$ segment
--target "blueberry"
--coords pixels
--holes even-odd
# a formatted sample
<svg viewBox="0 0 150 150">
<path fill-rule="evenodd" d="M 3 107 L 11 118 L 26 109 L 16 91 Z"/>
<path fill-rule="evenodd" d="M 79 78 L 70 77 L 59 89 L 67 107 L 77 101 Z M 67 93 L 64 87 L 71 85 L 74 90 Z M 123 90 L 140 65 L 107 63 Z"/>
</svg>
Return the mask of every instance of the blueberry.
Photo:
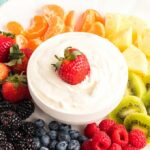
<svg viewBox="0 0 150 150">
<path fill-rule="evenodd" d="M 48 148 L 51 150 L 55 150 L 57 142 L 56 140 L 55 140 L 51 142 Z"/>
<path fill-rule="evenodd" d="M 80 135 L 79 131 L 74 130 L 70 130 L 69 132 L 71 139 L 74 139 L 72 140 L 76 139 L 75 140 L 78 139 L 78 138 Z"/>
<path fill-rule="evenodd" d="M 35 138 L 33 139 L 36 145 L 36 147 L 38 150 L 41 146 L 40 139 L 39 138 Z"/>
<path fill-rule="evenodd" d="M 40 128 L 35 130 L 37 131 L 35 133 L 37 137 L 42 137 L 40 136 L 46 135 L 46 130 L 44 128 Z"/>
<path fill-rule="evenodd" d="M 57 138 L 57 131 L 52 130 L 47 133 L 51 140 L 56 140 Z"/>
<path fill-rule="evenodd" d="M 71 140 L 68 145 L 68 150 L 80 150 L 80 145 L 79 141 L 75 140 Z"/>
<path fill-rule="evenodd" d="M 45 126 L 45 122 L 41 119 L 38 119 L 34 122 L 37 128 L 43 128 Z"/>
<path fill-rule="evenodd" d="M 56 150 L 67 150 L 68 143 L 66 141 L 63 141 L 59 142 L 56 146 Z"/>
<path fill-rule="evenodd" d="M 69 142 L 71 139 L 69 133 L 64 131 L 62 131 L 58 133 L 58 140 L 61 141 L 65 141 Z"/>
<path fill-rule="evenodd" d="M 65 124 L 61 124 L 59 129 L 60 131 L 64 131 L 69 132 L 70 128 L 71 130 L 71 125 Z"/>
<path fill-rule="evenodd" d="M 43 147 L 43 146 L 38 150 L 50 150 L 46 147 Z"/>
<path fill-rule="evenodd" d="M 82 135 L 81 134 L 78 138 L 78 140 L 80 143 L 84 143 L 83 142 L 88 140 L 88 138 L 86 136 Z"/>
<path fill-rule="evenodd" d="M 55 121 L 51 121 L 53 122 L 50 122 L 48 126 L 50 130 L 56 130 L 56 132 L 59 128 L 59 122 Z"/>
<path fill-rule="evenodd" d="M 43 146 L 48 146 L 50 143 L 50 137 L 47 135 L 43 135 L 41 138 L 41 142 Z"/>
</svg>

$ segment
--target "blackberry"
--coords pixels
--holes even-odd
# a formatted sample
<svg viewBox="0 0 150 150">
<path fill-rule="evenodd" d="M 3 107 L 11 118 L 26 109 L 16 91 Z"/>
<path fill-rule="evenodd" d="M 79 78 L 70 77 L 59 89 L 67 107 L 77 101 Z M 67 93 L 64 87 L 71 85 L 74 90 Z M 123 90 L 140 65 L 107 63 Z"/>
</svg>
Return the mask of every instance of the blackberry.
<svg viewBox="0 0 150 150">
<path fill-rule="evenodd" d="M 16 143 L 17 142 L 23 138 L 23 135 L 20 131 L 16 130 L 12 130 L 11 132 L 7 133 L 8 142 L 9 141 L 13 143 Z"/>
<path fill-rule="evenodd" d="M 35 134 L 36 128 L 34 123 L 30 122 L 24 122 L 20 127 L 20 129 L 19 130 L 25 135 L 23 136 L 33 137 Z"/>
<path fill-rule="evenodd" d="M 20 118 L 15 112 L 11 111 L 6 111 L 0 114 L 0 122 L 3 127 L 3 128 L 8 130 L 11 129 L 15 129 L 19 128 L 22 123 L 22 120 Z"/>
<path fill-rule="evenodd" d="M 6 142 L 7 141 L 7 137 L 5 133 L 5 132 L 0 130 L 0 142 Z"/>
<path fill-rule="evenodd" d="M 10 143 L 6 142 L 0 142 L 0 150 L 15 150 L 14 146 Z"/>
<path fill-rule="evenodd" d="M 16 110 L 17 113 L 22 120 L 24 120 L 28 118 L 34 111 L 35 108 L 33 102 L 29 100 L 26 100 L 22 101 L 17 105 Z"/>
<path fill-rule="evenodd" d="M 8 102 L 4 101 L 2 102 L 0 102 L 0 113 L 4 112 L 5 111 L 11 111 L 9 110 L 13 111 L 15 110 L 15 109 L 14 105 Z"/>
<path fill-rule="evenodd" d="M 19 143 L 15 144 L 15 150 L 36 150 L 37 149 L 36 142 L 35 144 L 34 139 L 30 138 L 27 138 L 23 139 L 17 142 Z"/>
</svg>

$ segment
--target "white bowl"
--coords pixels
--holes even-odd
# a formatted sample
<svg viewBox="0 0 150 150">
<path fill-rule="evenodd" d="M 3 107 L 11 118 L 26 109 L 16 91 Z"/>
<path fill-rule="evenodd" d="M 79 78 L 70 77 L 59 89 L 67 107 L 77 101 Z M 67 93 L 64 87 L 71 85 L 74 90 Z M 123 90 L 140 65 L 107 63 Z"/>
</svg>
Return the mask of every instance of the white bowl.
<svg viewBox="0 0 150 150">
<path fill-rule="evenodd" d="M 93 34 L 88 33 L 70 32 L 71 33 L 66 33 L 53 37 L 46 41 L 41 44 L 32 55 L 28 64 L 27 74 L 29 89 L 32 97 L 34 101 L 43 111 L 51 116 L 56 119 L 62 122 L 74 124 L 85 124 L 90 122 L 97 121 L 105 117 L 118 105 L 122 98 L 124 94 L 126 88 L 128 77 L 128 68 L 123 56 L 122 55 L 118 49 L 111 43 L 107 40 Z M 79 38 L 81 40 L 76 43 L 80 42 L 79 47 L 85 46 L 88 49 L 87 45 L 91 42 L 93 43 L 91 44 L 93 49 L 98 47 L 99 48 L 100 46 L 100 53 L 107 55 L 107 61 L 109 61 L 109 65 L 107 69 L 107 70 L 111 70 L 111 74 L 107 75 L 111 78 L 112 82 L 111 84 L 113 87 L 111 94 L 108 99 L 107 96 L 107 91 L 106 94 L 106 99 L 98 101 L 99 102 L 98 106 L 94 105 L 89 109 L 91 110 L 86 113 L 86 112 L 79 113 L 81 112 L 71 112 L 57 108 L 53 107 L 53 103 L 48 102 L 51 100 L 47 98 L 47 97 L 43 91 L 42 92 L 42 95 L 40 90 L 46 89 L 44 91 L 48 91 L 50 95 L 53 94 L 52 90 L 48 89 L 49 87 L 45 84 L 38 84 L 43 80 L 45 80 L 44 76 L 40 76 L 40 78 L 36 78 L 38 74 L 41 70 L 42 71 L 45 66 L 39 66 L 42 68 L 39 70 L 34 66 L 37 65 L 40 61 L 47 62 L 45 61 L 45 57 L 50 53 L 58 46 L 60 49 L 62 44 L 64 46 L 67 39 L 72 39 L 69 41 L 67 41 L 67 45 L 70 41 L 70 45 L 67 46 L 72 46 L 74 40 Z M 63 82 L 60 78 L 61 85 L 66 85 L 67 83 Z M 99 91 L 99 94 L 102 95 L 102 91 Z M 56 45 L 54 49 L 52 45 Z M 101 86 L 105 88 L 105 85 L 101 85 Z M 50 51 L 47 54 L 46 51 Z M 85 105 L 83 104 L 81 103 L 81 105 Z M 85 42 L 88 41 L 88 43 Z M 98 109 L 95 108 L 97 107 Z"/>
</svg>

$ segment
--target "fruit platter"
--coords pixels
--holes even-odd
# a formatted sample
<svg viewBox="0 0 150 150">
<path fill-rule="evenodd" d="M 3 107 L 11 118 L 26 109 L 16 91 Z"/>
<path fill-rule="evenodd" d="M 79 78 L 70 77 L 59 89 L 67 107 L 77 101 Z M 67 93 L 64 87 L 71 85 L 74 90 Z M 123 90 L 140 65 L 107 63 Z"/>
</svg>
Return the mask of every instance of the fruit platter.
<svg viewBox="0 0 150 150">
<path fill-rule="evenodd" d="M 103 0 L 93 0 L 92 2 L 84 0 L 23 0 L 9 0 L 0 6 L 0 150 L 150 150 L 150 19 L 150 2 L 145 0 L 139 3 L 139 1 L 127 1 L 113 0 L 108 2 Z"/>
</svg>

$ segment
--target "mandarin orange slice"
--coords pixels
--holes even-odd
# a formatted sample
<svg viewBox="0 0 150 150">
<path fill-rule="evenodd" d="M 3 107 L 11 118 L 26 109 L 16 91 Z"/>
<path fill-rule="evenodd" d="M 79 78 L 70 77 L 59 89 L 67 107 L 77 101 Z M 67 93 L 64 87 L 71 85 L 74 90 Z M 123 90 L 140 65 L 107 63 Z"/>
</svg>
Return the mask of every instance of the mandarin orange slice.
<svg viewBox="0 0 150 150">
<path fill-rule="evenodd" d="M 24 30 L 21 24 L 15 21 L 11 21 L 7 23 L 6 28 L 8 31 L 12 33 L 18 35 L 19 33 L 20 35 L 23 30 Z"/>
<path fill-rule="evenodd" d="M 72 27 L 73 29 L 75 22 L 75 11 L 71 10 L 73 11 L 69 11 L 65 18 L 65 25 L 69 27 Z"/>
<path fill-rule="evenodd" d="M 64 33 L 67 32 L 73 32 L 74 31 L 73 27 L 67 26 L 65 26 L 63 31 Z"/>
<path fill-rule="evenodd" d="M 104 25 L 100 22 L 97 22 L 93 23 L 89 31 L 88 32 L 96 34 L 102 37 L 105 37 L 105 30 Z"/>
<path fill-rule="evenodd" d="M 87 32 L 91 27 L 94 22 L 99 21 L 103 23 L 104 23 L 104 19 L 102 17 L 97 11 L 92 9 L 89 9 L 87 10 L 79 17 L 75 26 L 75 31 L 82 31 Z"/>
<path fill-rule="evenodd" d="M 63 32 L 65 25 L 64 27 L 64 22 L 60 17 L 56 16 L 52 17 L 51 17 L 48 23 L 49 23 L 49 25 L 48 29 L 44 35 L 43 38 L 43 40 L 45 40 L 53 36 Z"/>
<path fill-rule="evenodd" d="M 16 42 L 19 46 L 19 48 L 27 48 L 28 46 L 28 39 L 24 36 L 20 34 L 16 36 Z"/>
<path fill-rule="evenodd" d="M 34 51 L 42 42 L 43 41 L 39 38 L 35 38 L 37 39 L 30 39 L 28 45 L 28 47 Z"/>
<path fill-rule="evenodd" d="M 32 20 L 30 28 L 26 31 L 26 34 L 27 38 L 31 39 L 34 38 L 41 37 L 46 32 L 48 28 L 48 24 L 45 18 L 43 17 L 45 16 L 34 16 L 33 20 Z"/>
<path fill-rule="evenodd" d="M 64 12 L 63 8 L 59 7 L 61 6 L 55 5 L 45 5 L 45 7 L 44 5 L 42 9 L 43 11 L 43 15 L 48 19 L 51 17 L 58 16 L 62 19 L 64 19 Z"/>
</svg>

